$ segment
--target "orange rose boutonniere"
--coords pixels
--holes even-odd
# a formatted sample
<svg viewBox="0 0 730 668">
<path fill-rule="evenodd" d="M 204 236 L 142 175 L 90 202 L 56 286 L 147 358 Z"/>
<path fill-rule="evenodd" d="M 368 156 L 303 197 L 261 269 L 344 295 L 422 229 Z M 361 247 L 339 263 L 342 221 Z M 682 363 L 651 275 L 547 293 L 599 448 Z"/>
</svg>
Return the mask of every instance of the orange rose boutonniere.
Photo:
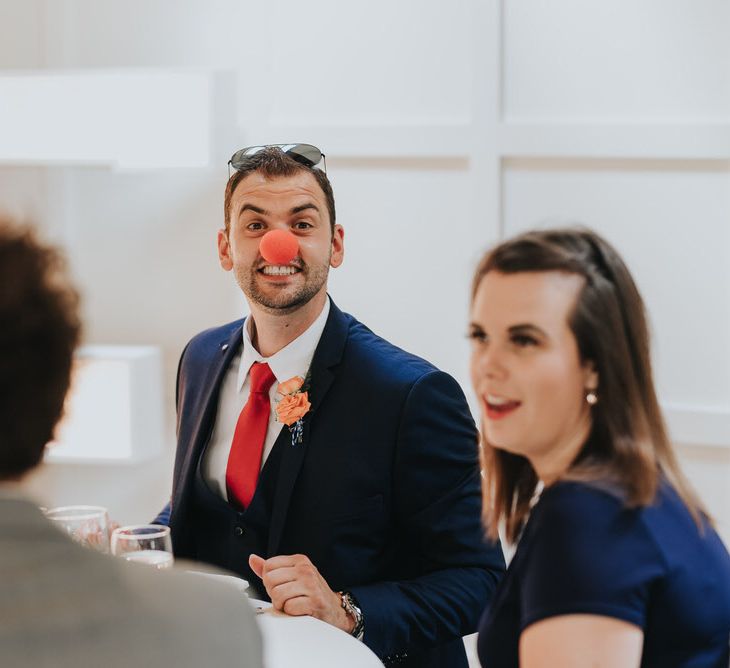
<svg viewBox="0 0 730 668">
<path fill-rule="evenodd" d="M 311 408 L 311 404 L 308 399 L 308 392 L 303 389 L 306 380 L 298 375 L 279 384 L 277 388 L 277 394 L 282 397 L 277 402 L 276 409 L 277 421 L 282 423 L 289 427 L 292 437 L 292 446 L 302 442 L 303 428 L 303 418 Z"/>
</svg>

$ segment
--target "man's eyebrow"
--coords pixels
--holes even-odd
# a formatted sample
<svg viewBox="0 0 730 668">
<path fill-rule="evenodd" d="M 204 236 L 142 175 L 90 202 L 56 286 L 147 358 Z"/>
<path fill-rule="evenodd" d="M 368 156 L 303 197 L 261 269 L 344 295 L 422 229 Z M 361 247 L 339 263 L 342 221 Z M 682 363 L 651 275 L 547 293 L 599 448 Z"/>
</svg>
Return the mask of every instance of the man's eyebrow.
<svg viewBox="0 0 730 668">
<path fill-rule="evenodd" d="M 292 208 L 290 212 L 292 214 L 296 214 L 301 212 L 305 210 L 312 209 L 319 212 L 319 208 L 313 203 L 308 203 L 298 206 Z"/>
<path fill-rule="evenodd" d="M 239 215 L 243 214 L 246 211 L 252 211 L 260 215 L 268 215 L 267 211 L 261 208 L 249 203 L 245 203 L 241 208 L 239 212 Z"/>
</svg>

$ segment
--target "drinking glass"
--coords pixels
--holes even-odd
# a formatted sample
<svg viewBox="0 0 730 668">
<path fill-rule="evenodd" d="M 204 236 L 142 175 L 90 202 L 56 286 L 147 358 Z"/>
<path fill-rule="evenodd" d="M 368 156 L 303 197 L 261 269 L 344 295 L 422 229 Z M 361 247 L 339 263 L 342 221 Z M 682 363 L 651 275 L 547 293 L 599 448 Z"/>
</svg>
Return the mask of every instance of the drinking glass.
<svg viewBox="0 0 730 668">
<path fill-rule="evenodd" d="M 109 523 L 107 509 L 101 506 L 79 505 L 74 505 L 54 508 L 45 511 L 45 516 L 59 528 L 64 531 L 74 540 L 83 545 L 104 553 L 108 553 L 110 548 Z"/>
<path fill-rule="evenodd" d="M 158 525 L 132 525 L 118 528 L 113 531 L 111 541 L 111 548 L 112 554 L 119 556 L 130 561 L 145 563 L 160 569 L 170 568 L 173 563 L 172 547 L 169 527 Z"/>
</svg>

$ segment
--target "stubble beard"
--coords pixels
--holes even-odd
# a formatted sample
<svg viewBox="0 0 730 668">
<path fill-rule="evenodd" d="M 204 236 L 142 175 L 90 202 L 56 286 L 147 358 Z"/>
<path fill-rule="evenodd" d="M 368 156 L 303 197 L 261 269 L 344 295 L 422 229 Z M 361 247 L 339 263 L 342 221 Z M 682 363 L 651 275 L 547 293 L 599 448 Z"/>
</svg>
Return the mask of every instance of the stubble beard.
<svg viewBox="0 0 730 668">
<path fill-rule="evenodd" d="M 278 288 L 274 285 L 270 285 L 267 291 L 259 288 L 260 273 L 252 267 L 247 270 L 240 269 L 236 271 L 236 280 L 246 297 L 265 311 L 273 314 L 286 315 L 294 312 L 309 302 L 320 291 L 327 281 L 329 269 L 329 260 L 325 264 L 314 266 L 302 264 L 301 271 L 298 275 L 303 277 L 303 282 L 293 291 L 290 286 L 282 286 Z"/>
</svg>

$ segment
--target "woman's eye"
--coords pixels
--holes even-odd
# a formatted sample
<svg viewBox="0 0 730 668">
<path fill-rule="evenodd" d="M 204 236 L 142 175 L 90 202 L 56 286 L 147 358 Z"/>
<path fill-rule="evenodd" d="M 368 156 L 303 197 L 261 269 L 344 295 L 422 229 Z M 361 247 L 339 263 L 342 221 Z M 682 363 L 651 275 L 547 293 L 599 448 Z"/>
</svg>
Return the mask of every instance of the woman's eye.
<svg viewBox="0 0 730 668">
<path fill-rule="evenodd" d="M 537 340 L 529 335 L 520 334 L 512 335 L 512 341 L 516 346 L 521 347 L 525 347 L 532 346 L 537 344 Z"/>
<path fill-rule="evenodd" d="M 471 340 L 476 343 L 484 343 L 487 341 L 487 337 L 486 333 L 480 330 L 471 330 L 467 332 L 467 338 Z"/>
</svg>

